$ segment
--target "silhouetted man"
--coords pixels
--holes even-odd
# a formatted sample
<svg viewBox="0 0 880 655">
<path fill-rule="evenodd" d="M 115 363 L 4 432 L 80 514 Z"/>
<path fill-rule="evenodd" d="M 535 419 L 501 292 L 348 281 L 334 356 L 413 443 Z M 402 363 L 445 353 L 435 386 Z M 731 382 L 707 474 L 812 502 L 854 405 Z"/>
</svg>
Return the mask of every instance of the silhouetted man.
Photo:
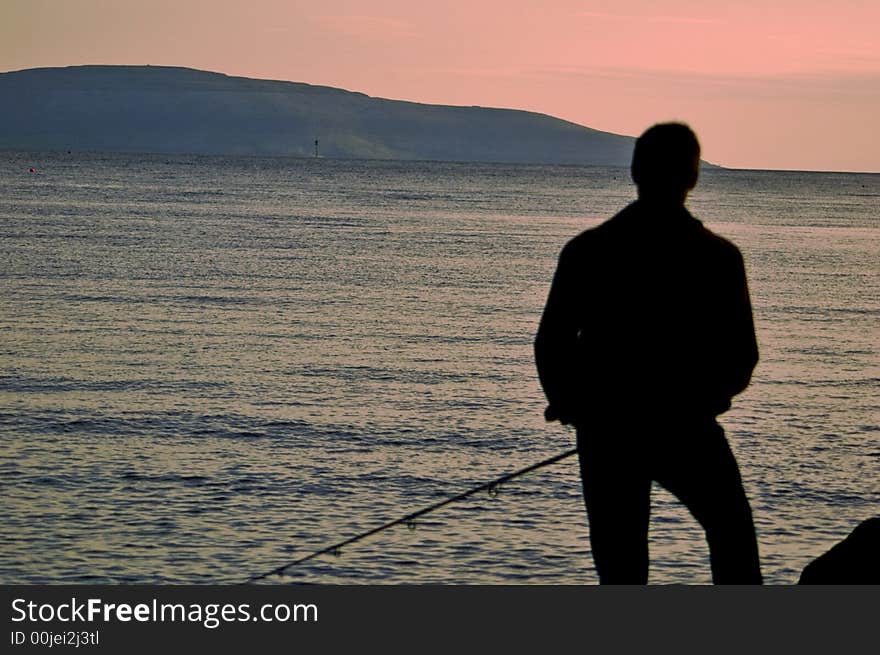
<svg viewBox="0 0 880 655">
<path fill-rule="evenodd" d="M 648 575 L 648 533 L 651 483 L 656 481 L 678 497 L 706 530 L 714 583 L 759 584 L 761 579 L 757 544 L 751 513 L 735 460 L 716 417 L 730 407 L 732 397 L 745 389 L 758 359 L 749 295 L 742 257 L 735 245 L 709 231 L 683 206 L 698 177 L 700 147 L 695 135 L 685 124 L 671 123 L 652 126 L 636 141 L 631 170 L 639 198 L 608 221 L 571 239 L 561 253 L 535 343 L 537 370 L 549 403 L 545 418 L 575 425 L 593 557 L 602 584 L 647 584 Z"/>
</svg>

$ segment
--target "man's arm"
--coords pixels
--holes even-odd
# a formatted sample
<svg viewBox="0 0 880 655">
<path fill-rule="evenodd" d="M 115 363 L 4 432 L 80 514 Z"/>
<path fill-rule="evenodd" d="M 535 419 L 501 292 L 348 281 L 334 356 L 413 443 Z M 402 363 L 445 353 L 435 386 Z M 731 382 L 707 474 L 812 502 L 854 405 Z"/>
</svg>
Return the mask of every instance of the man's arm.
<svg viewBox="0 0 880 655">
<path fill-rule="evenodd" d="M 549 421 L 559 420 L 563 424 L 574 423 L 578 399 L 575 367 L 578 339 L 574 288 L 576 279 L 571 243 L 562 250 L 539 326 L 534 345 L 535 358 L 540 381 L 549 403 L 544 416 Z"/>
<path fill-rule="evenodd" d="M 720 272 L 718 291 L 718 306 L 713 333 L 715 342 L 709 351 L 715 354 L 703 362 L 704 372 L 694 393 L 715 416 L 730 409 L 732 398 L 746 389 L 758 360 L 758 352 L 748 287 L 743 259 L 737 248 L 728 242 L 726 251 L 723 255 L 724 268 Z"/>
<path fill-rule="evenodd" d="M 751 379 L 752 372 L 757 364 L 759 356 L 747 279 L 743 258 L 740 252 L 736 248 L 732 276 L 733 285 L 731 326 L 731 351 L 732 359 L 729 372 L 728 393 L 731 398 L 745 390 Z"/>
</svg>

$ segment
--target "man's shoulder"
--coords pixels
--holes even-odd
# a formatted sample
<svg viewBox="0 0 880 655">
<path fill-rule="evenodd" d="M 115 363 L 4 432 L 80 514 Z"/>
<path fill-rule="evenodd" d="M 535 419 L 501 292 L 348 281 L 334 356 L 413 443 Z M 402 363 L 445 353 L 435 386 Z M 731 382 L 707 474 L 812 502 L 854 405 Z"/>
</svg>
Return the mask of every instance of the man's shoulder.
<svg viewBox="0 0 880 655">
<path fill-rule="evenodd" d="M 722 260 L 742 260 L 742 256 L 738 247 L 731 241 L 715 233 L 682 207 L 672 221 L 667 221 L 635 202 L 624 208 L 616 214 L 597 225 L 583 231 L 568 242 L 563 249 L 563 256 L 583 256 L 589 254 L 602 254 L 620 247 L 629 248 L 635 240 L 658 245 L 666 242 L 684 240 L 696 245 L 699 250 L 710 253 Z"/>
<path fill-rule="evenodd" d="M 629 206 L 597 225 L 583 231 L 568 241 L 563 249 L 563 253 L 575 253 L 596 248 L 600 248 L 622 235 L 621 229 L 632 211 Z"/>
<path fill-rule="evenodd" d="M 742 261 L 742 254 L 738 247 L 730 240 L 714 232 L 700 222 L 700 234 L 707 247 L 712 249 L 716 252 L 718 256 L 734 260 Z"/>
</svg>

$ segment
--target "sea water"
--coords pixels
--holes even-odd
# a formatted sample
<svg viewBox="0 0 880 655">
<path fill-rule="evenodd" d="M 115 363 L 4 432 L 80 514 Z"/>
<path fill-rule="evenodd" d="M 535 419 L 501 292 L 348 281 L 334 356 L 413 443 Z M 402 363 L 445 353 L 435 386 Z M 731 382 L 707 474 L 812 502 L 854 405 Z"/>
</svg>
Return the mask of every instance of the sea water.
<svg viewBox="0 0 880 655">
<path fill-rule="evenodd" d="M 572 447 L 573 433 L 541 418 L 545 404 L 533 367 L 532 342 L 559 251 L 567 239 L 605 219 L 634 198 L 627 170 L 613 168 L 196 156 L 0 153 L 0 428 L 0 581 L 7 583 L 227 583 L 246 579 Z M 761 357 L 751 385 L 721 419 L 738 460 L 755 516 L 766 582 L 793 584 L 804 566 L 880 509 L 880 447 L 878 443 L 879 175 L 707 170 L 688 205 L 709 228 L 739 244 L 747 264 Z M 289 570 L 284 581 L 323 583 L 596 583 L 576 461 L 572 458 L 503 485 L 498 495 L 483 493 Z M 708 552 L 700 526 L 666 491 L 654 488 L 650 531 L 651 583 L 709 583 Z"/>
</svg>

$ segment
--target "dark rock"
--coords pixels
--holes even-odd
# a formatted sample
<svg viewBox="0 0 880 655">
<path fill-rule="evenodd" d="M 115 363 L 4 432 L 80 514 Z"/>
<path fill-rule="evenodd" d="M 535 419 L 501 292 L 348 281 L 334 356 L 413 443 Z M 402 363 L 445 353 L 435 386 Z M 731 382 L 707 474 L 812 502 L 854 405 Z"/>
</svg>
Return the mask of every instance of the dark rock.
<svg viewBox="0 0 880 655">
<path fill-rule="evenodd" d="M 833 547 L 827 552 L 806 566 L 799 580 L 799 584 L 822 584 L 839 585 L 868 584 L 875 585 L 880 584 L 880 515 L 865 521 L 855 528 L 847 538 Z"/>
</svg>

